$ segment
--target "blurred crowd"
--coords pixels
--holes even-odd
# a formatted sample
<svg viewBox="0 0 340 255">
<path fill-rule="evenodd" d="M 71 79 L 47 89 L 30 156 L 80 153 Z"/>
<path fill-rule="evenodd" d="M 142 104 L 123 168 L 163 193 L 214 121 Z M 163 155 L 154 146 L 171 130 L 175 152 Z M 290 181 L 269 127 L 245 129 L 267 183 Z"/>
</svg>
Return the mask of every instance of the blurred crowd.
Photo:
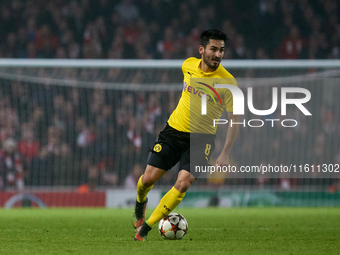
<svg viewBox="0 0 340 255">
<path fill-rule="evenodd" d="M 339 0 L 219 0 L 214 1 L 192 0 L 185 1 L 175 0 L 48 0 L 13 0 L 11 1 L 1 1 L 0 29 L 0 58 L 76 58 L 143 59 L 182 59 L 197 55 L 197 46 L 201 30 L 212 28 L 219 28 L 228 34 L 229 40 L 225 55 L 226 59 L 333 59 L 340 58 L 340 23 L 339 19 L 340 7 Z"/>
<path fill-rule="evenodd" d="M 86 184 L 92 189 L 97 186 L 124 185 L 130 187 L 136 185 L 138 178 L 143 172 L 149 152 L 153 145 L 159 132 L 164 126 L 171 107 L 175 106 L 175 95 L 167 92 L 144 92 L 122 91 L 102 89 L 99 82 L 94 89 L 73 87 L 53 86 L 48 83 L 42 84 L 36 84 L 2 79 L 0 89 L 0 190 L 12 187 L 22 189 L 26 186 L 54 186 L 58 185 L 75 186 Z"/>
</svg>

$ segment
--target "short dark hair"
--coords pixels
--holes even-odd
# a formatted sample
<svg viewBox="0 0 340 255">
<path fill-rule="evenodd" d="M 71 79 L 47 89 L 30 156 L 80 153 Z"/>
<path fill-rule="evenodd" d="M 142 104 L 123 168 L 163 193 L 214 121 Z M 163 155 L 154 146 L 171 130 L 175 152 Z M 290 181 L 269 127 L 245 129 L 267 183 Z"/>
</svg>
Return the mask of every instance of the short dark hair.
<svg viewBox="0 0 340 255">
<path fill-rule="evenodd" d="M 202 32 L 200 36 L 200 44 L 205 48 L 209 42 L 210 39 L 218 40 L 222 40 L 225 42 L 228 40 L 227 35 L 218 29 L 210 29 Z"/>
</svg>

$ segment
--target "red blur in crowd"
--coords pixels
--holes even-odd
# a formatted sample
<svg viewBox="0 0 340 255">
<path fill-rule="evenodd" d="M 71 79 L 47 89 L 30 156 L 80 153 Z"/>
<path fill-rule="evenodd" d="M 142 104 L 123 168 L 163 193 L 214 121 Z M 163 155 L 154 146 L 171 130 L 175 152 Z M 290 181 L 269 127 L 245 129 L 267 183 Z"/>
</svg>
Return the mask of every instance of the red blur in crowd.
<svg viewBox="0 0 340 255">
<path fill-rule="evenodd" d="M 300 36 L 300 33 L 298 28 L 294 26 L 293 26 L 290 31 L 290 35 L 285 38 L 282 42 L 279 49 L 279 58 L 284 59 L 298 59 L 300 54 L 302 50 L 306 45 L 306 43 L 305 39 Z"/>
</svg>

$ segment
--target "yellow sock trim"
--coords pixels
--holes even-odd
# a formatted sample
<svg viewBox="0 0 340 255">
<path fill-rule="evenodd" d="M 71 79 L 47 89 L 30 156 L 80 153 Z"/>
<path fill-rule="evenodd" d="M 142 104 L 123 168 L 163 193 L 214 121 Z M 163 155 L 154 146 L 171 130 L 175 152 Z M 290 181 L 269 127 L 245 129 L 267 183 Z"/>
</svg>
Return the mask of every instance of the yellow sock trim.
<svg viewBox="0 0 340 255">
<path fill-rule="evenodd" d="M 139 203 L 143 203 L 146 199 L 148 193 L 153 187 L 153 185 L 149 187 L 145 187 L 142 182 L 142 180 L 143 174 L 139 179 L 137 185 L 137 200 Z"/>
<path fill-rule="evenodd" d="M 167 215 L 174 209 L 177 207 L 177 206 L 182 200 L 186 193 L 182 193 L 173 187 L 162 197 L 162 198 L 159 203 L 159 204 L 150 217 L 147 221 L 148 226 L 153 226 L 160 220 Z"/>
</svg>

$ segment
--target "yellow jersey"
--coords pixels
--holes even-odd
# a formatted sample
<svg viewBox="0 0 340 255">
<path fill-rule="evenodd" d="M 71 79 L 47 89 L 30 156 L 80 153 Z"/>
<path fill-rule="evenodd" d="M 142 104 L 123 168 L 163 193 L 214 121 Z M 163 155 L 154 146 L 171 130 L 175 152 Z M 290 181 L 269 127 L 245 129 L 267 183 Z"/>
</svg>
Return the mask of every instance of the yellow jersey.
<svg viewBox="0 0 340 255">
<path fill-rule="evenodd" d="M 233 100 L 232 93 L 227 89 L 219 88 L 215 89 L 215 84 L 227 84 L 237 86 L 237 83 L 234 77 L 224 68 L 220 64 L 214 72 L 203 72 L 200 68 L 201 59 L 191 57 L 184 61 L 182 67 L 182 71 L 184 76 L 183 89 L 181 97 L 177 106 L 168 119 L 168 124 L 173 128 L 179 131 L 192 133 L 215 134 L 216 132 L 217 126 L 214 127 L 213 123 L 214 119 L 220 119 L 222 113 L 225 107 L 227 112 L 233 112 Z M 202 95 L 206 94 L 206 115 L 202 115 Z"/>
</svg>

